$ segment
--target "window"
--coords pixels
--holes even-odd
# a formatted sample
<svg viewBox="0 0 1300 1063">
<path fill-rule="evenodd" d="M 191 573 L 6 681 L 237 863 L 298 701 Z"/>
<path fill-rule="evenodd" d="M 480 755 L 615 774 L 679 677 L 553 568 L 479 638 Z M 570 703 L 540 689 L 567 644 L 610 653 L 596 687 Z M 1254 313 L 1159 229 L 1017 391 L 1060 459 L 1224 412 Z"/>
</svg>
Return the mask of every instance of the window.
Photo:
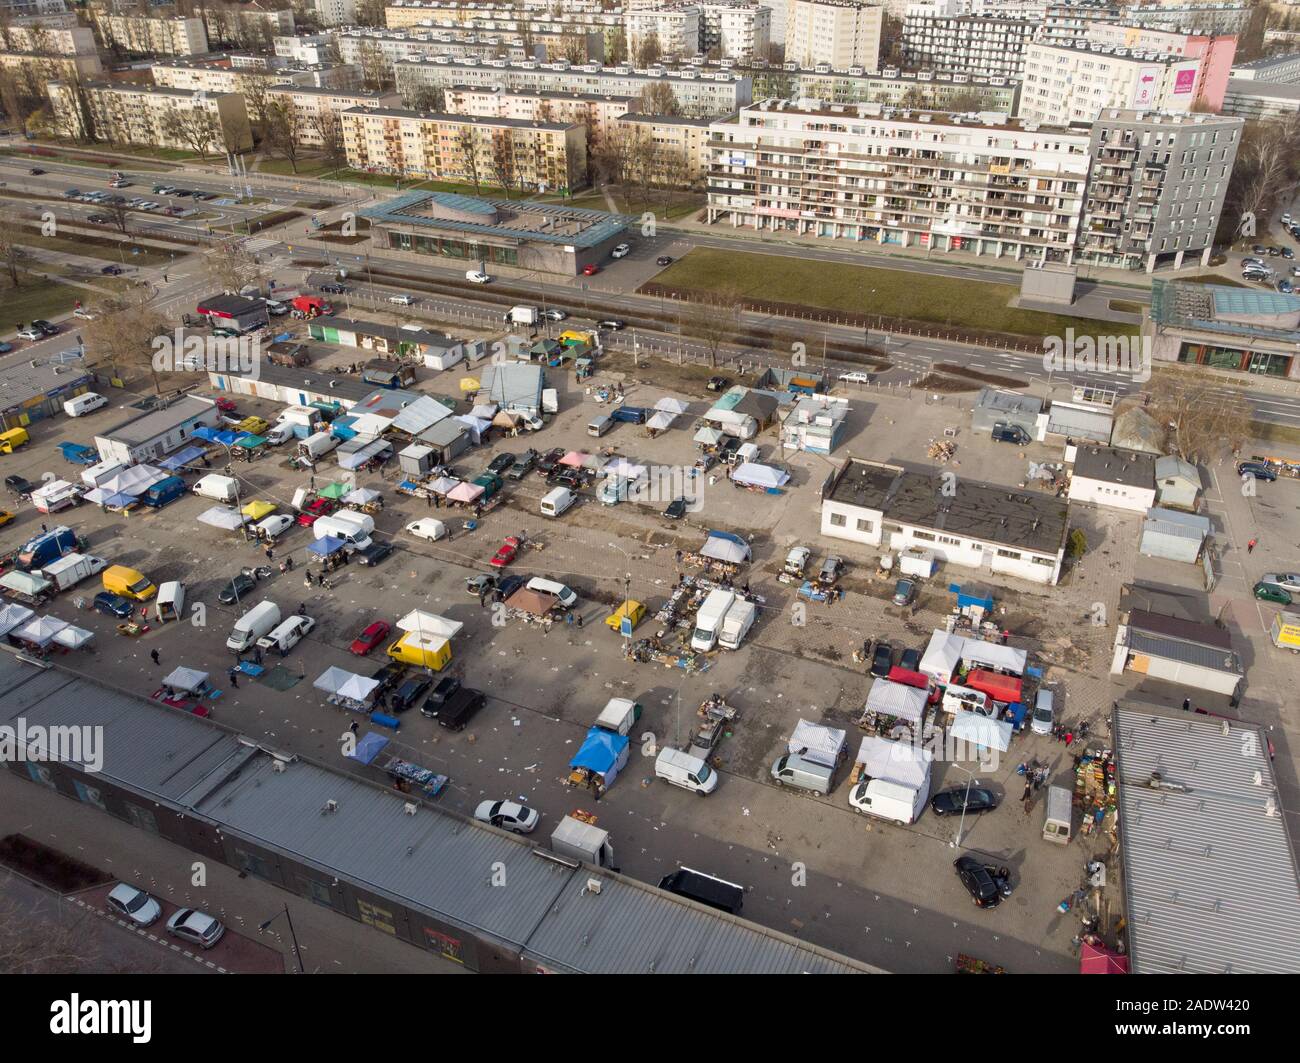
<svg viewBox="0 0 1300 1063">
<path fill-rule="evenodd" d="M 870 533 L 873 529 L 873 522 L 864 518 L 858 518 L 856 521 L 856 530 L 860 532 Z"/>
<path fill-rule="evenodd" d="M 834 527 L 846 527 L 846 516 L 842 513 L 830 513 L 829 524 Z"/>
<path fill-rule="evenodd" d="M 934 534 L 917 530 L 913 530 L 912 534 L 912 538 L 925 541 L 935 541 L 936 537 Z"/>
<path fill-rule="evenodd" d="M 1019 552 L 1002 548 L 998 548 L 996 552 L 997 556 L 1006 558 L 1020 560 L 1022 555 Z"/>
</svg>

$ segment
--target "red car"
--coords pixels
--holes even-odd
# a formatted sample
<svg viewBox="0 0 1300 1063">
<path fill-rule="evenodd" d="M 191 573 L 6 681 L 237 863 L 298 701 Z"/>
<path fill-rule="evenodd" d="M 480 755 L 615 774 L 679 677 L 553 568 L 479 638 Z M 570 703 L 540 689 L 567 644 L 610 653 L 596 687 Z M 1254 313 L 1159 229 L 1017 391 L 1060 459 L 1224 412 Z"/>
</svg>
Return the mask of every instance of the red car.
<svg viewBox="0 0 1300 1063">
<path fill-rule="evenodd" d="M 236 405 L 234 401 L 228 398 L 221 397 L 217 397 L 213 400 L 219 412 L 226 414 L 233 414 L 236 410 Z"/>
<path fill-rule="evenodd" d="M 302 526 L 311 526 L 319 517 L 331 514 L 337 507 L 337 503 L 333 499 L 317 498 L 304 507 L 297 516 L 296 523 Z"/>
<path fill-rule="evenodd" d="M 366 627 L 363 631 L 351 644 L 350 648 L 352 653 L 361 656 L 366 655 L 386 640 L 391 630 L 390 624 L 379 619 Z"/>
<path fill-rule="evenodd" d="M 521 540 L 515 536 L 508 536 L 491 560 L 488 562 L 492 567 L 503 568 L 509 565 L 515 558 L 521 545 Z"/>
<path fill-rule="evenodd" d="M 582 274 L 586 276 L 592 276 L 599 272 L 599 265 L 592 263 L 590 263 L 582 267 Z"/>
</svg>

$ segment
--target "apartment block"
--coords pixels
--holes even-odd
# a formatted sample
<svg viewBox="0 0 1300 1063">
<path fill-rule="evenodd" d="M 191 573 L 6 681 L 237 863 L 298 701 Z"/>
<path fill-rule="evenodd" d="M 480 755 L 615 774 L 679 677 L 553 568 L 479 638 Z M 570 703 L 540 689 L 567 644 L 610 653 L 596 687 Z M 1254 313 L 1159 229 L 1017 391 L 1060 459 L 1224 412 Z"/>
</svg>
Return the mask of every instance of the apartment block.
<svg viewBox="0 0 1300 1063">
<path fill-rule="evenodd" d="M 500 60 L 448 62 L 413 60 L 394 63 L 396 89 L 409 104 L 426 87 L 446 89 L 455 86 L 517 90 L 572 92 L 640 98 L 644 90 L 655 83 L 669 86 L 681 113 L 688 116 L 714 116 L 732 113 L 751 101 L 752 81 L 748 76 L 725 70 L 698 71 L 693 69 L 638 71 L 626 66 L 608 67 L 597 64 L 573 65 L 565 62 L 545 63 L 510 63 Z"/>
<path fill-rule="evenodd" d="M 96 51 L 95 33 L 91 28 L 77 26 L 72 14 L 72 25 L 54 25 L 39 17 L 16 20 L 7 27 L 7 32 L 0 33 L 0 51 L 6 51 L 44 55 L 93 55 Z"/>
<path fill-rule="evenodd" d="M 623 138 L 622 145 L 629 158 L 648 168 L 647 183 L 664 188 L 695 188 L 703 185 L 709 170 L 712 119 L 630 113 L 622 116 L 616 121 L 617 135 Z"/>
<path fill-rule="evenodd" d="M 462 2 L 458 0 L 395 0 L 385 6 L 385 23 L 390 29 L 424 25 L 436 21 L 471 23 L 479 19 L 514 20 L 522 18 L 532 21 L 556 18 L 554 0 L 500 0 L 496 2 Z M 600 0 L 565 0 L 560 19 L 576 19 L 584 21 L 604 21 L 613 26 L 622 26 L 622 11 L 610 12 Z"/>
<path fill-rule="evenodd" d="M 208 39 L 203 20 L 197 17 L 137 15 L 96 12 L 95 21 L 104 45 L 132 55 L 181 56 L 203 54 L 209 51 Z"/>
<path fill-rule="evenodd" d="M 354 108 L 341 113 L 343 137 L 349 165 L 355 169 L 534 191 L 568 191 L 586 184 L 587 160 L 585 129 L 577 125 L 502 118 L 424 113 L 406 110 Z"/>
<path fill-rule="evenodd" d="M 884 8 L 856 0 L 790 0 L 786 20 L 785 58 L 802 66 L 826 65 L 833 70 L 846 70 L 855 66 L 871 70 L 878 69 Z"/>
<path fill-rule="evenodd" d="M 327 27 L 352 25 L 356 20 L 356 7 L 355 0 L 305 0 L 307 7 L 315 13 L 317 22 L 321 25 Z"/>
<path fill-rule="evenodd" d="M 269 47 L 277 36 L 292 35 L 295 30 L 294 14 L 290 8 L 272 9 L 264 6 L 257 0 L 235 5 L 214 5 L 203 8 L 203 18 L 209 42 L 212 47 Z"/>
<path fill-rule="evenodd" d="M 909 5 L 906 10 L 902 33 L 902 46 L 906 64 L 913 69 L 932 71 L 955 71 L 982 76 L 1019 77 L 1023 70 L 1025 47 L 1033 38 L 1039 23 L 1026 18 L 989 15 L 964 15 L 958 13 L 958 0 L 939 0 L 935 3 Z"/>
<path fill-rule="evenodd" d="M 64 0 L 0 0 L 0 9 L 10 14 L 12 18 L 37 17 L 63 15 L 68 13 Z"/>
<path fill-rule="evenodd" d="M 302 144 L 313 147 L 323 147 L 322 125 L 321 116 L 328 113 L 337 116 L 350 109 L 396 109 L 401 107 L 401 98 L 394 92 L 370 91 L 340 91 L 332 89 L 292 85 L 275 85 L 265 90 L 269 102 L 281 101 L 291 107 L 297 118 L 298 138 Z"/>
<path fill-rule="evenodd" d="M 588 150 L 593 151 L 601 147 L 621 119 L 638 110 L 639 102 L 635 97 L 576 93 L 521 91 L 455 86 L 445 91 L 445 109 L 450 113 L 488 117 L 499 117 L 530 121 L 554 122 L 584 126 L 587 132 Z"/>
<path fill-rule="evenodd" d="M 1230 76 L 1234 79 L 1255 81 L 1262 84 L 1289 84 L 1300 83 L 1300 51 L 1287 54 L 1267 57 L 1232 67 Z"/>
<path fill-rule="evenodd" d="M 1242 119 L 1200 113 L 1174 116 L 1132 111 L 1106 110 L 1093 123 L 1089 149 L 1092 160 L 1078 258 L 1091 263 L 1152 272 L 1159 263 L 1181 267 L 1186 257 L 1200 255 L 1201 265 L 1207 265 L 1244 126 Z"/>
<path fill-rule="evenodd" d="M 707 221 L 767 231 L 1006 257 L 1032 262 L 1072 262 L 1076 248 L 1089 164 L 1089 133 L 1010 120 L 1001 115 L 964 116 L 931 112 L 889 111 L 875 104 L 802 106 L 771 100 L 750 106 L 710 127 Z"/>
<path fill-rule="evenodd" d="M 334 34 L 328 33 L 302 34 L 276 37 L 273 42 L 273 49 L 275 56 L 295 63 L 314 64 L 329 62 L 333 53 Z"/>
<path fill-rule="evenodd" d="M 700 53 L 715 54 L 744 61 L 753 58 L 766 58 L 772 38 L 772 8 L 747 0 L 707 0 L 698 5 L 700 12 Z"/>
<path fill-rule="evenodd" d="M 1167 113 L 1187 112 L 1197 98 L 1197 84 L 1201 66 L 1200 59 L 1083 45 L 1042 44 L 1034 41 L 1027 48 L 1019 114 L 1023 119 L 1054 124 L 1091 123 L 1106 109 L 1156 110 Z"/>
<path fill-rule="evenodd" d="M 1248 28 L 1252 9 L 1247 3 L 1199 3 L 1186 0 L 1176 0 L 1170 3 L 1145 3 L 1119 7 L 1124 21 L 1153 28 L 1163 28 L 1183 32 L 1198 34 L 1241 36 Z"/>
<path fill-rule="evenodd" d="M 10 73 L 35 95 L 47 81 L 55 80 L 91 77 L 104 74 L 98 54 L 53 56 L 19 52 L 0 52 L 0 70 Z"/>
<path fill-rule="evenodd" d="M 203 150 L 212 154 L 251 150 L 254 145 L 243 93 L 201 93 L 153 85 L 110 84 L 103 82 L 86 82 L 82 87 L 92 128 L 86 129 L 72 88 L 60 81 L 48 85 L 49 97 L 63 129 L 81 127 L 82 135 L 111 143 L 149 145 L 182 150 L 195 150 L 195 142 L 180 130 L 189 130 L 193 136 L 207 135 Z"/>
<path fill-rule="evenodd" d="M 1233 67 L 1238 39 L 1232 35 L 1206 35 L 1121 22 L 1093 23 L 1086 31 L 1085 42 L 1103 47 L 1168 56 L 1198 59 L 1198 69 L 1192 105 L 1201 104 L 1216 112 L 1221 109 L 1224 95 Z"/>
<path fill-rule="evenodd" d="M 153 64 L 152 69 L 155 83 L 168 87 L 213 93 L 248 92 L 256 85 L 290 85 L 350 91 L 361 89 L 361 70 L 351 64 L 293 64 L 273 57 L 255 56 L 226 56 L 217 61 L 209 61 L 178 59 Z M 261 114 L 252 114 L 253 119 L 260 119 Z"/>
<path fill-rule="evenodd" d="M 648 40 L 657 44 L 659 55 L 668 60 L 700 54 L 700 41 L 701 13 L 698 7 L 681 5 L 668 7 L 627 11 L 625 15 L 625 29 L 629 56 L 635 59 L 647 45 Z"/>
<path fill-rule="evenodd" d="M 540 60 L 546 58 L 546 45 L 538 41 L 526 42 L 517 36 L 478 33 L 473 31 L 396 30 L 360 28 L 353 27 L 332 34 L 342 61 L 363 66 L 374 62 L 390 76 L 395 62 L 405 60 L 432 60 L 438 58 L 458 61 L 494 58 L 507 59 L 511 61 Z"/>
<path fill-rule="evenodd" d="M 1300 112 L 1300 84 L 1258 82 L 1233 78 L 1228 81 L 1222 113 L 1251 120 L 1287 118 Z"/>
</svg>

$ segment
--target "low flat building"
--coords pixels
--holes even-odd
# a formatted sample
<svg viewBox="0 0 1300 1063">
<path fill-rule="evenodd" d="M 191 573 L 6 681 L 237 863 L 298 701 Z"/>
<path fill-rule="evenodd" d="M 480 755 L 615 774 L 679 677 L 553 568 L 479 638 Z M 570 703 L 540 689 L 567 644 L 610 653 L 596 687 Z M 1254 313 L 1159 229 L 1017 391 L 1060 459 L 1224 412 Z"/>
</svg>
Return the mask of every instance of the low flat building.
<svg viewBox="0 0 1300 1063">
<path fill-rule="evenodd" d="M 1139 553 L 1146 556 L 1194 564 L 1200 557 L 1203 548 L 1212 531 L 1212 523 L 1209 518 L 1196 514 L 1161 508 L 1152 508 L 1148 512 L 1144 521 L 1139 547 Z"/>
<path fill-rule="evenodd" d="M 1076 450 L 1068 494 L 1070 500 L 1138 512 L 1147 512 L 1155 503 L 1155 461 L 1153 456 L 1144 452 L 1120 450 L 1116 448 L 1079 445 Z"/>
<path fill-rule="evenodd" d="M 781 430 L 781 440 L 783 448 L 825 455 L 833 453 L 842 439 L 849 410 L 848 399 L 818 396 L 797 399 L 792 408 L 784 414 Z"/>
<path fill-rule="evenodd" d="M 209 381 L 217 391 L 228 394 L 253 396 L 291 405 L 305 406 L 314 403 L 337 404 L 347 409 L 374 392 L 374 387 L 352 376 L 316 370 L 309 366 L 293 368 L 264 363 L 256 375 L 242 375 L 220 372 L 209 372 Z"/>
<path fill-rule="evenodd" d="M 450 336 L 417 326 L 400 326 L 349 319 L 336 316 L 319 316 L 308 321 L 309 334 L 313 339 L 345 346 L 360 348 L 398 357 L 407 356 L 422 356 L 429 350 L 444 350 L 456 343 Z"/>
<path fill-rule="evenodd" d="M 1192 511 L 1196 509 L 1201 490 L 1203 486 L 1199 471 L 1195 465 L 1175 456 L 1170 455 L 1157 458 L 1154 468 L 1159 505 Z"/>
<path fill-rule="evenodd" d="M 1143 339 L 1150 342 L 1151 358 L 1156 362 L 1179 362 L 1257 375 L 1300 378 L 1300 360 L 1295 355 L 1300 346 L 1300 297 L 1273 291 L 1153 279 L 1151 311 L 1143 322 Z"/>
<path fill-rule="evenodd" d="M 490 364 L 482 368 L 479 374 L 481 387 L 478 393 L 480 402 L 491 402 L 502 409 L 534 416 L 540 415 L 542 394 L 545 384 L 545 370 L 540 364 L 515 363 Z"/>
<path fill-rule="evenodd" d="M 1243 64 L 1234 65 L 1231 69 L 1231 75 L 1233 79 L 1254 81 L 1260 84 L 1291 84 L 1300 83 L 1300 51 L 1263 57 Z"/>
<path fill-rule="evenodd" d="M 1231 636 L 1228 630 L 1213 623 L 1189 621 L 1141 609 L 1133 609 L 1121 614 L 1115 637 L 1110 673 L 1115 677 L 1127 672 L 1193 689 L 1224 695 L 1235 700 L 1240 698 L 1245 669 L 1239 654 L 1233 649 Z"/>
<path fill-rule="evenodd" d="M 1047 410 L 1047 423 L 1042 437 L 1050 442 L 1095 442 L 1104 445 L 1110 443 L 1113 427 L 1113 413 L 1090 404 L 1054 401 Z"/>
<path fill-rule="evenodd" d="M 192 438 L 195 429 L 201 426 L 216 427 L 220 424 L 220 412 L 212 401 L 188 395 L 163 408 L 139 414 L 95 437 L 94 441 L 101 461 L 114 461 L 125 465 L 154 461 L 180 448 Z"/>
<path fill-rule="evenodd" d="M 1128 959 L 1132 973 L 1165 975 L 1280 974 L 1300 971 L 1300 881 L 1266 731 L 1257 724 L 1162 708 L 1137 699 L 1118 701 L 1111 717 L 1116 776 Z"/>
<path fill-rule="evenodd" d="M 1300 112 L 1300 83 L 1262 83 L 1257 81 L 1232 78 L 1227 82 L 1222 113 L 1250 120 L 1284 118 Z"/>
<path fill-rule="evenodd" d="M 971 430 L 980 433 L 991 433 L 994 426 L 999 423 L 1021 427 L 1031 439 L 1040 439 L 1043 400 L 1035 396 L 1006 391 L 985 387 L 980 390 L 972 413 Z"/>
<path fill-rule="evenodd" d="M 927 551 L 952 564 L 1054 585 L 1060 576 L 1068 527 L 1068 503 L 1050 496 L 962 479 L 953 494 L 944 492 L 947 481 L 936 472 L 912 472 L 897 466 L 850 457 L 822 495 L 821 534 L 895 552 L 906 549 Z"/>
<path fill-rule="evenodd" d="M 627 216 L 580 208 L 522 200 L 492 199 L 418 190 L 406 193 L 358 213 L 371 222 L 375 242 L 390 251 L 409 253 L 416 262 L 430 256 L 460 259 L 469 270 L 502 265 L 575 277 L 586 263 L 601 263 L 621 240 L 632 219 Z"/>
<path fill-rule="evenodd" d="M 87 369 L 78 348 L 61 355 L 32 360 L 23 350 L 0 357 L 0 429 L 7 430 L 22 427 L 62 412 L 62 402 L 89 389 L 94 382 L 94 374 Z"/>
</svg>

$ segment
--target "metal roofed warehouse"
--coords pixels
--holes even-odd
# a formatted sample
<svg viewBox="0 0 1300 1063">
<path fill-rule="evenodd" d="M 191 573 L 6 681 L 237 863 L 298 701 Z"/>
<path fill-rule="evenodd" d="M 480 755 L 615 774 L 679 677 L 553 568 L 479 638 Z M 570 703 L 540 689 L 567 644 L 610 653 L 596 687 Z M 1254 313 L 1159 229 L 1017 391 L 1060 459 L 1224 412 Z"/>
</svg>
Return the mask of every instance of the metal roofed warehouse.
<svg viewBox="0 0 1300 1063">
<path fill-rule="evenodd" d="M 1134 973 L 1295 973 L 1300 971 L 1300 878 L 1284 820 L 1266 737 L 1256 725 L 1153 707 L 1140 702 L 1123 702 L 1113 711 L 1113 732 L 1118 765 L 1118 794 L 1130 961 Z M 1161 787 L 1151 786 L 1152 772 L 1159 772 Z"/>
<path fill-rule="evenodd" d="M 54 760 L 41 766 L 42 781 L 66 797 L 135 825 L 147 824 L 151 833 L 480 972 L 875 973 L 866 965 L 606 871 L 538 856 L 534 844 L 441 810 L 362 777 L 268 749 L 258 740 L 57 669 L 30 666 L 11 654 L 0 654 L 0 725 L 53 726 L 89 725 L 103 735 L 102 769 L 91 776 L 78 764 Z M 491 868 L 499 862 L 509 870 L 510 889 L 491 886 Z M 9 758 L 5 767 L 32 782 L 31 764 Z"/>
</svg>

